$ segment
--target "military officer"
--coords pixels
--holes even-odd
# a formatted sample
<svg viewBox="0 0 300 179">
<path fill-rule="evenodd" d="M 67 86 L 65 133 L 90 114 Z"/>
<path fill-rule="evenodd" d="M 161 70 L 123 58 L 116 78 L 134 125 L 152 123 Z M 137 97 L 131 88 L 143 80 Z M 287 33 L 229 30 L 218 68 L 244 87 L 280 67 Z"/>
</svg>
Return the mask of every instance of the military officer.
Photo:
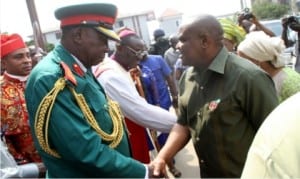
<svg viewBox="0 0 300 179">
<path fill-rule="evenodd" d="M 30 76 L 27 84 L 26 93 L 26 100 L 35 142 L 39 152 L 48 169 L 47 176 L 64 178 L 75 177 L 79 178 L 92 177 L 110 177 L 121 178 L 125 177 L 136 178 L 146 177 L 149 171 L 147 166 L 131 158 L 131 153 L 129 148 L 127 135 L 123 125 L 123 119 L 117 103 L 108 99 L 102 87 L 96 80 L 91 72 L 91 66 L 97 64 L 102 61 L 108 51 L 108 39 L 119 41 L 118 36 L 113 32 L 112 27 L 117 15 L 117 9 L 115 5 L 109 4 L 96 3 L 94 4 L 85 4 L 75 5 L 59 8 L 55 13 L 56 18 L 61 21 L 62 37 L 61 42 L 35 67 Z"/>
</svg>

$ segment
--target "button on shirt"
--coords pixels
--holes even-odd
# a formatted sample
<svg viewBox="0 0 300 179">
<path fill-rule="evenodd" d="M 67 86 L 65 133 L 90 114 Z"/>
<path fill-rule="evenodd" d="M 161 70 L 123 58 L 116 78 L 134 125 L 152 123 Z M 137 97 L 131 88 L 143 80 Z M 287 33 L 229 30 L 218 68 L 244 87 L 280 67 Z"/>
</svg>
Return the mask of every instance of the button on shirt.
<svg viewBox="0 0 300 179">
<path fill-rule="evenodd" d="M 248 61 L 228 52 L 224 47 L 215 58 L 208 68 L 204 70 L 200 70 L 194 67 L 189 68 L 180 82 L 179 114 L 178 123 L 189 127 L 196 152 L 199 158 L 202 177 L 240 177 L 249 147 L 257 130 L 265 118 L 278 104 L 276 93 L 272 79 L 265 73 L 253 64 Z"/>
</svg>

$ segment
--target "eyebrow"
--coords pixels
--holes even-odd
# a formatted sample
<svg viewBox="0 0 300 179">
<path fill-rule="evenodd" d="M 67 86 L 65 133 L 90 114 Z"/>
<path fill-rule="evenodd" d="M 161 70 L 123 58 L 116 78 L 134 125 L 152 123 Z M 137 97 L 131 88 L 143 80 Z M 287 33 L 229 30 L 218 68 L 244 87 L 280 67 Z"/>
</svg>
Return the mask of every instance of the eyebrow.
<svg viewBox="0 0 300 179">
<path fill-rule="evenodd" d="M 28 51 L 24 52 L 14 53 L 8 55 L 8 57 L 15 57 L 19 56 L 28 55 L 30 56 L 30 52 Z"/>
</svg>

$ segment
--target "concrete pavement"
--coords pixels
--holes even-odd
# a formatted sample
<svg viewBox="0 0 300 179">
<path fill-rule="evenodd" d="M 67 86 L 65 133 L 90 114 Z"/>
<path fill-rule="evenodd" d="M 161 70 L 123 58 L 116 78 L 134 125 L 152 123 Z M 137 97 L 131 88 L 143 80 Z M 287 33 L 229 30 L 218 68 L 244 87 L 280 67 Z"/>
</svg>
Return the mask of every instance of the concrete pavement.
<svg viewBox="0 0 300 179">
<path fill-rule="evenodd" d="M 180 170 L 182 174 L 181 178 L 200 178 L 200 171 L 197 157 L 191 140 L 189 142 L 180 152 L 179 151 L 175 157 L 175 162 L 176 160 L 175 166 Z M 169 177 L 172 178 L 174 178 L 172 174 L 169 173 Z"/>
</svg>

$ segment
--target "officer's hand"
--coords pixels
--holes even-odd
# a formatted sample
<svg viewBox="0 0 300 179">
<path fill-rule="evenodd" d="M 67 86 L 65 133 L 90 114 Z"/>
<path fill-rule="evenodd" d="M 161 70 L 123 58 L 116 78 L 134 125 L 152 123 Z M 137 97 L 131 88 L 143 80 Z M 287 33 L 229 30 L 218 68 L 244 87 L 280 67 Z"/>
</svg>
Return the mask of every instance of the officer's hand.
<svg viewBox="0 0 300 179">
<path fill-rule="evenodd" d="M 149 173 L 149 178 L 168 178 L 168 176 L 166 170 L 166 164 L 165 160 L 164 160 L 160 158 L 156 157 L 149 165 L 149 171 L 151 171 L 152 171 L 151 175 L 150 172 Z"/>
</svg>

